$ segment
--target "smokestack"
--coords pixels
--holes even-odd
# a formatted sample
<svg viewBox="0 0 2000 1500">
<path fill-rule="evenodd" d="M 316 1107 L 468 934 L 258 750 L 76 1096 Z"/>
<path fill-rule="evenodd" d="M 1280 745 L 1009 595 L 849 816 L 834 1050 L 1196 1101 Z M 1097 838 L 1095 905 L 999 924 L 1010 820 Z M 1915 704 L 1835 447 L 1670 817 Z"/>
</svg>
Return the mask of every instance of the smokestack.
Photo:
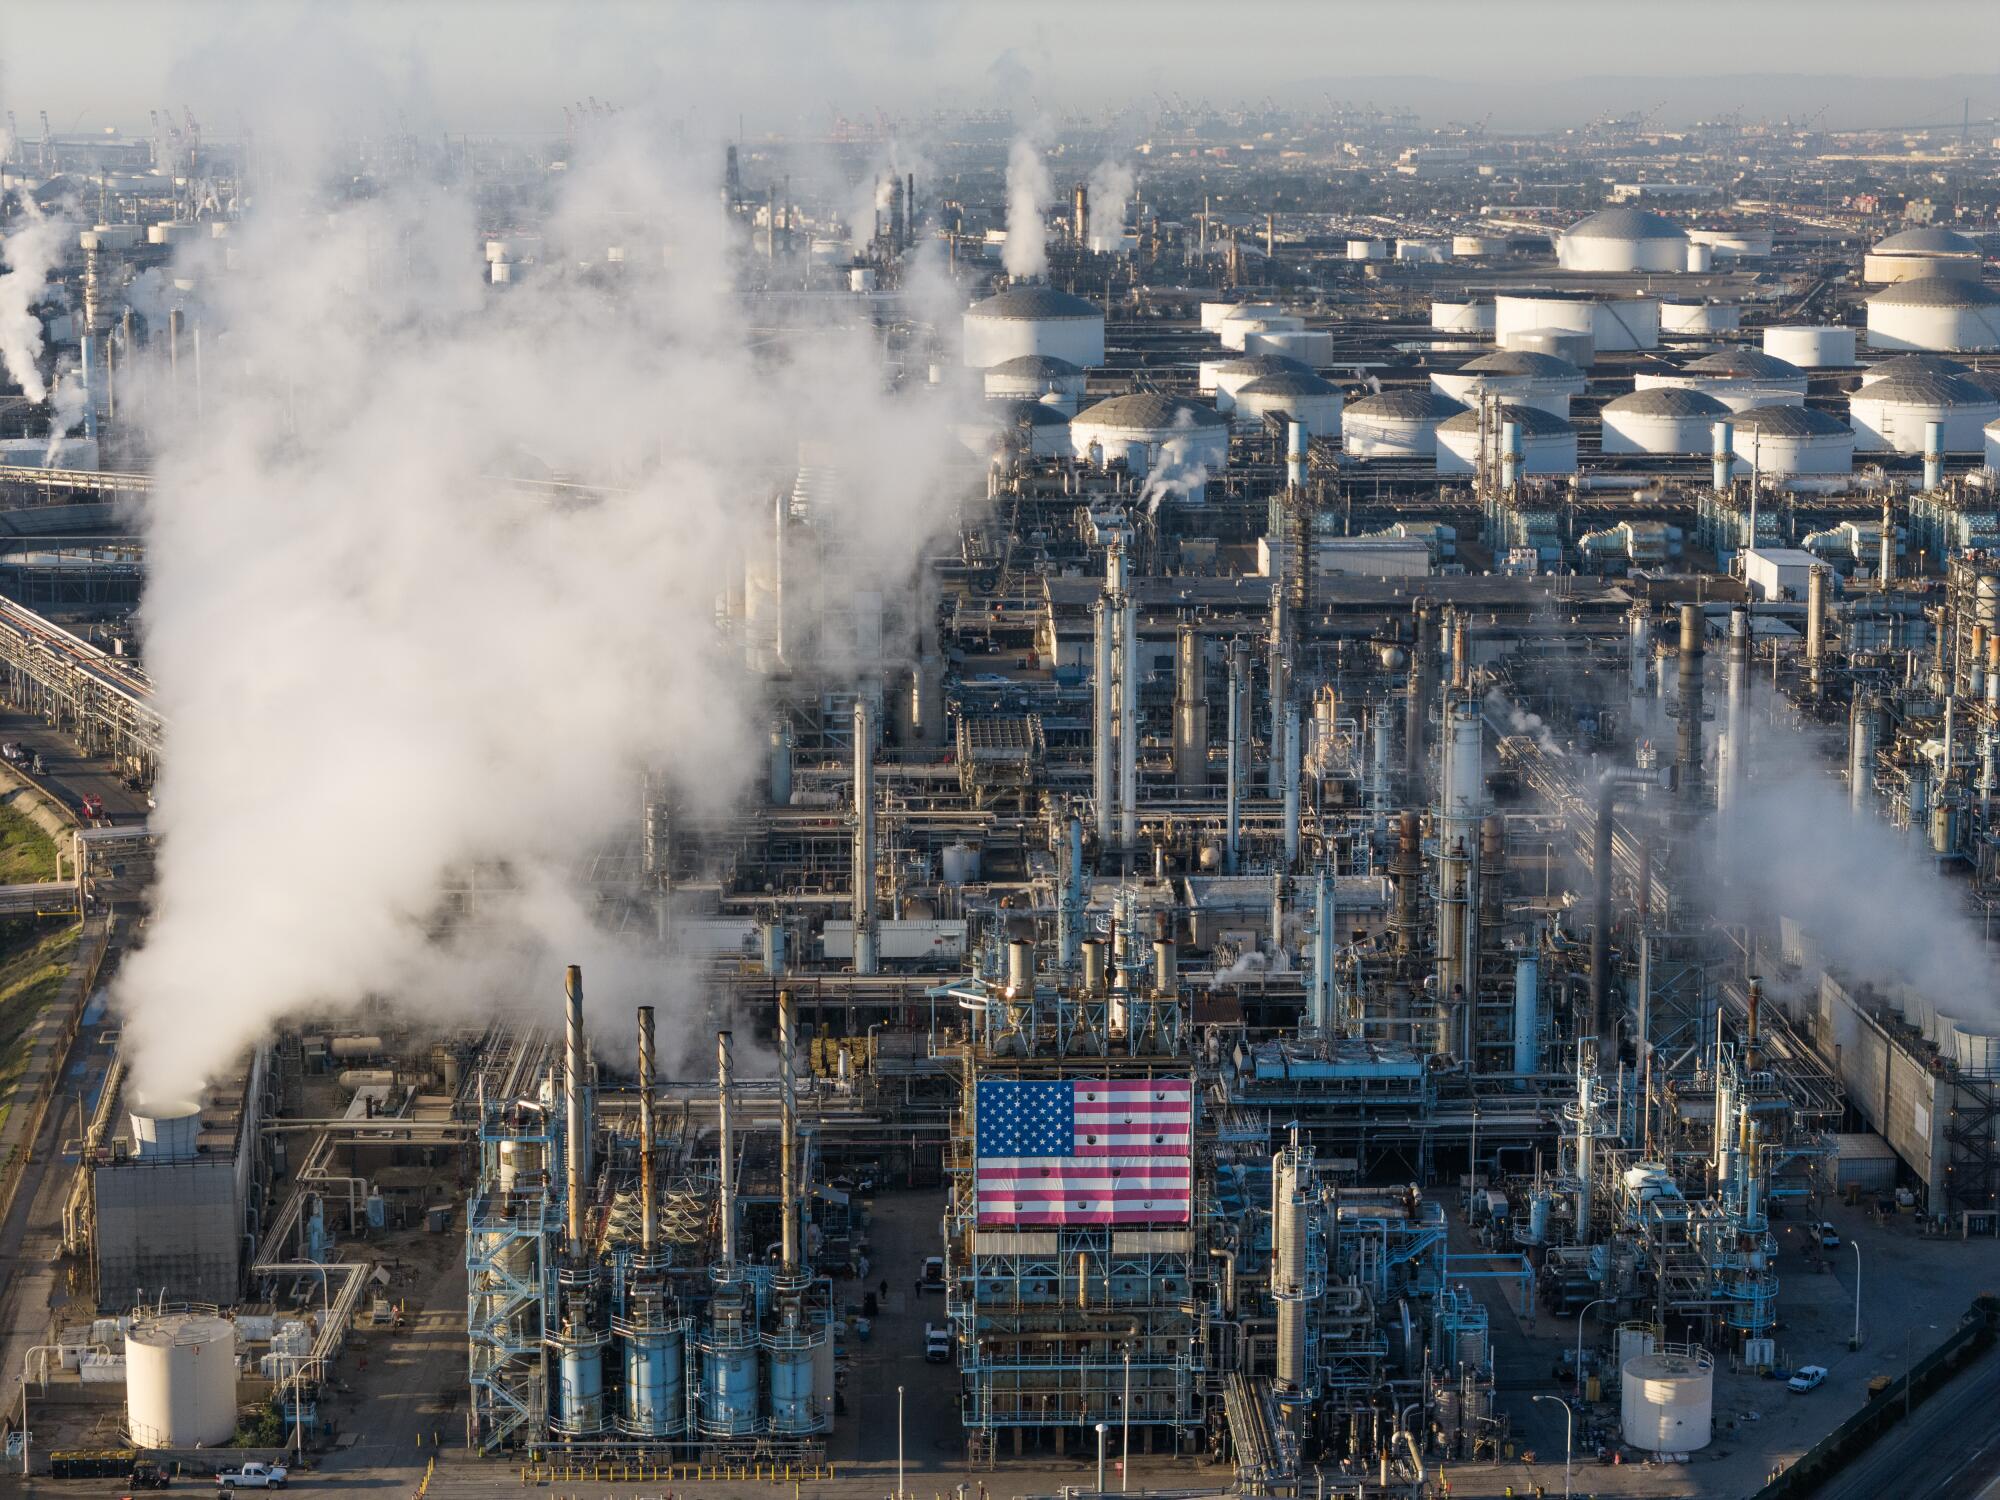
<svg viewBox="0 0 2000 1500">
<path fill-rule="evenodd" d="M 1087 250 L 1089 246 L 1088 229 L 1089 213 L 1087 184 L 1079 183 L 1074 186 L 1072 213 L 1072 231 L 1078 248 Z"/>
<path fill-rule="evenodd" d="M 1878 570 L 1880 584 L 1885 590 L 1895 582 L 1897 568 L 1897 532 L 1892 497 L 1885 495 L 1882 502 Z"/>
<path fill-rule="evenodd" d="M 1873 694 L 1856 694 L 1852 702 L 1849 770 L 1851 811 L 1858 817 L 1866 814 L 1872 802 L 1875 762 L 1880 722 L 1883 714 L 1883 699 Z"/>
<path fill-rule="evenodd" d="M 1264 250 L 1268 262 L 1275 262 L 1275 213 L 1267 212 L 1264 240 Z"/>
<path fill-rule="evenodd" d="M 178 391 L 178 361 L 185 318 L 183 309 L 176 307 L 169 311 L 167 328 L 170 381 Z"/>
<path fill-rule="evenodd" d="M 1599 1052 L 1608 1054 L 1614 1034 L 1610 1023 L 1609 1000 L 1611 958 L 1612 874 L 1615 786 L 1608 778 L 1600 785 L 1596 807 L 1596 822 L 1593 834 L 1593 924 L 1590 955 L 1590 978 L 1591 1034 L 1598 1039 Z"/>
<path fill-rule="evenodd" d="M 642 1249 L 649 1256 L 655 1251 L 657 1241 L 655 1078 L 655 1011 L 651 1005 L 638 1007 L 638 1084 L 640 1096 L 641 1234 Z"/>
<path fill-rule="evenodd" d="M 1521 431 L 1517 421 L 1504 421 L 1501 427 L 1501 483 L 1504 492 L 1511 493 L 1516 489 L 1523 461 L 1523 451 Z"/>
<path fill-rule="evenodd" d="M 781 1272 L 787 1278 L 795 1277 L 799 1268 L 799 1200 L 797 1180 L 794 1017 L 791 991 L 781 989 L 777 998 L 777 1017 L 781 1058 L 782 1106 L 781 1139 Z"/>
<path fill-rule="evenodd" d="M 732 1109 L 733 1079 L 732 1033 L 726 1030 L 717 1032 L 720 1249 L 719 1260 L 727 1279 L 732 1279 L 735 1268 L 735 1192 L 733 1154 Z"/>
<path fill-rule="evenodd" d="M 1731 611 L 1727 662 L 1724 755 L 1717 802 L 1723 810 L 1733 810 L 1741 804 L 1741 784 L 1747 757 L 1748 710 L 1747 705 L 1750 637 L 1750 618 L 1747 610 L 1739 607 Z"/>
<path fill-rule="evenodd" d="M 852 911 L 854 931 L 854 971 L 858 974 L 876 973 L 875 932 L 875 883 L 876 861 L 874 768 L 873 759 L 873 716 L 866 697 L 856 697 L 853 718 L 854 748 L 854 792 L 856 817 L 852 860 L 854 865 Z"/>
<path fill-rule="evenodd" d="M 1733 462 L 1733 424 L 1725 419 L 1712 423 L 1712 486 L 1718 494 L 1730 494 Z M 1757 543 L 1753 535 L 1746 544 L 1754 548 Z"/>
<path fill-rule="evenodd" d="M 571 1257 L 580 1260 L 584 1254 L 584 1192 L 591 1173 L 590 1128 L 585 1109 L 587 1055 L 583 1016 L 583 992 L 580 967 L 572 964 L 566 968 L 567 1040 L 565 1063 L 567 1239 Z"/>
<path fill-rule="evenodd" d="M 1744 1047 L 1744 1066 L 1747 1073 L 1757 1071 L 1761 1060 L 1760 1037 L 1760 1011 L 1762 995 L 1761 981 L 1759 977 L 1753 976 L 1747 981 L 1746 1028 Z"/>
<path fill-rule="evenodd" d="M 1703 688 L 1704 614 L 1700 605 L 1688 603 L 1681 606 L 1677 759 L 1683 798 L 1691 804 L 1700 804 L 1703 788 Z"/>
<path fill-rule="evenodd" d="M 917 224 L 917 206 L 914 171 L 907 174 L 905 197 L 906 217 L 905 221 L 906 229 L 905 249 L 914 241 Z"/>
<path fill-rule="evenodd" d="M 1247 643 L 1239 638 L 1231 642 L 1229 658 L 1228 733 L 1226 780 L 1226 820 L 1225 871 L 1230 874 L 1237 874 L 1240 862 L 1241 802 L 1247 774 L 1247 740 L 1249 729 L 1249 652 Z"/>
<path fill-rule="evenodd" d="M 1108 851 L 1112 845 L 1113 819 L 1114 676 L 1113 607 L 1109 594 L 1100 596 L 1094 607 L 1094 677 L 1093 793 L 1100 851 Z"/>
<path fill-rule="evenodd" d="M 1807 594 L 1806 655 L 1810 692 L 1818 698 L 1822 687 L 1822 669 L 1824 654 L 1825 598 L 1827 570 L 1823 565 L 1814 564 L 1808 571 Z"/>
<path fill-rule="evenodd" d="M 1178 993 L 1178 970 L 1177 949 L 1169 917 L 1164 912 L 1155 915 L 1154 954 L 1154 990 L 1158 996 L 1170 998 Z"/>
<path fill-rule="evenodd" d="M 1129 593 L 1121 596 L 1119 615 L 1121 625 L 1118 673 L 1121 704 L 1118 731 L 1119 761 L 1120 843 L 1126 859 L 1130 860 L 1138 844 L 1137 805 L 1137 756 L 1139 736 L 1139 671 L 1136 603 Z"/>
<path fill-rule="evenodd" d="M 1293 420 L 1288 425 L 1287 472 L 1287 486 L 1296 493 L 1302 493 L 1308 484 L 1308 470 L 1309 434 L 1304 422 Z M 1305 570 L 1312 566 L 1313 560 L 1309 555 L 1288 559 L 1291 568 Z M 1306 531 L 1306 545 L 1311 546 L 1312 538 L 1309 527 Z"/>
<path fill-rule="evenodd" d="M 1934 491 L 1942 485 L 1944 458 L 1944 429 L 1941 421 L 1926 422 L 1923 455 L 1923 487 L 1926 492 Z"/>
</svg>

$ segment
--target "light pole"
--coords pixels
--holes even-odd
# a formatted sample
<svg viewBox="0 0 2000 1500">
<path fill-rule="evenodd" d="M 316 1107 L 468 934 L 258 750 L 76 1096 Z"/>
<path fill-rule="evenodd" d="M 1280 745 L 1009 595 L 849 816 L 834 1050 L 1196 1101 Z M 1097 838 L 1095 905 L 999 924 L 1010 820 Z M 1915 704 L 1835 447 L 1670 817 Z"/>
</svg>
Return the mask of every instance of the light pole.
<svg viewBox="0 0 2000 1500">
<path fill-rule="evenodd" d="M 1536 1394 L 1532 1398 L 1535 1402 L 1551 1401 L 1563 1406 L 1566 1416 L 1565 1485 L 1564 1490 L 1565 1500 L 1569 1500 L 1571 1489 L 1574 1414 L 1570 1404 L 1559 1397 Z"/>
<path fill-rule="evenodd" d="M 1848 1242 L 1855 1254 L 1856 1262 L 1856 1276 L 1853 1332 L 1850 1339 L 1850 1350 L 1858 1350 L 1861 1333 L 1862 1259 L 1860 1245 L 1850 1238 Z"/>
<path fill-rule="evenodd" d="M 897 1465 L 898 1482 L 897 1489 L 897 1500 L 904 1500 L 905 1493 L 904 1454 L 904 1387 L 899 1384 L 897 1388 L 897 1438 L 898 1442 Z"/>
<path fill-rule="evenodd" d="M 1130 1427 L 1131 1353 L 1129 1345 L 1124 1352 L 1124 1384 L 1121 1411 L 1121 1493 L 1129 1491 L 1130 1451 L 1129 1437 Z"/>
<path fill-rule="evenodd" d="M 1094 1425 L 1098 1437 L 1097 1457 L 1097 1494 L 1102 1495 L 1105 1489 L 1106 1438 L 1109 1424 L 1101 1421 Z"/>
<path fill-rule="evenodd" d="M 1579 1312 L 1575 1362 L 1576 1394 L 1580 1397 L 1583 1390 L 1583 1374 L 1581 1358 L 1584 1322 L 1591 1308 L 1613 1302 L 1616 1298 L 1599 1298 L 1585 1304 L 1584 1308 Z"/>
<path fill-rule="evenodd" d="M 22 1449 L 22 1477 L 27 1478 L 30 1473 L 30 1445 L 31 1435 L 29 1429 L 29 1387 L 24 1364 L 22 1379 L 22 1412 L 21 1427 Z"/>
</svg>

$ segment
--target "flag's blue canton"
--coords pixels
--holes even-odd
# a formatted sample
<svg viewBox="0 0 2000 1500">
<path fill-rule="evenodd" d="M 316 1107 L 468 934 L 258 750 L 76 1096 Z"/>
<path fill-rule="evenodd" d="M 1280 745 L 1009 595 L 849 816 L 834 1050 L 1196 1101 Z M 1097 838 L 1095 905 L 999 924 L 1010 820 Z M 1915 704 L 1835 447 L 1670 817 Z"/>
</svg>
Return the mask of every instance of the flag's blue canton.
<svg viewBox="0 0 2000 1500">
<path fill-rule="evenodd" d="M 977 1155 L 986 1158 L 1008 1158 L 1070 1155 L 1074 1148 L 1074 1086 L 1068 1082 L 1025 1082 L 984 1079 L 978 1083 Z"/>
</svg>

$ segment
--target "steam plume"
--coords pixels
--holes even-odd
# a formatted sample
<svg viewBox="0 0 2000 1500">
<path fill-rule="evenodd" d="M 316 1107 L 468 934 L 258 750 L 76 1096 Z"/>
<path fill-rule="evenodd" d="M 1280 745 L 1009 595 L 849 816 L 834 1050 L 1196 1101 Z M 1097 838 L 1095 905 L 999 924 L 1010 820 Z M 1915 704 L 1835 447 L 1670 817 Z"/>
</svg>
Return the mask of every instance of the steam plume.
<svg viewBox="0 0 2000 1500">
<path fill-rule="evenodd" d="M 1092 247 L 1115 253 L 1120 248 L 1126 212 L 1135 189 L 1135 177 L 1130 167 L 1120 159 L 1108 158 L 1092 170 L 1088 182 L 1091 207 L 1090 214 Z"/>
<path fill-rule="evenodd" d="M 1048 270 L 1046 212 L 1053 196 L 1052 178 L 1043 156 L 1038 132 L 1030 129 L 1016 137 L 1010 150 L 1007 174 L 1007 233 L 1002 262 L 1009 276 L 1019 278 L 1044 276 Z"/>
<path fill-rule="evenodd" d="M 46 214 L 25 190 L 16 196 L 24 217 L 16 229 L 0 241 L 0 259 L 8 268 L 0 277 L 0 364 L 32 403 L 47 399 L 48 388 L 38 365 L 45 345 L 41 323 L 33 308 L 43 295 L 49 272 L 59 263 L 68 223 L 60 213 Z"/>
</svg>

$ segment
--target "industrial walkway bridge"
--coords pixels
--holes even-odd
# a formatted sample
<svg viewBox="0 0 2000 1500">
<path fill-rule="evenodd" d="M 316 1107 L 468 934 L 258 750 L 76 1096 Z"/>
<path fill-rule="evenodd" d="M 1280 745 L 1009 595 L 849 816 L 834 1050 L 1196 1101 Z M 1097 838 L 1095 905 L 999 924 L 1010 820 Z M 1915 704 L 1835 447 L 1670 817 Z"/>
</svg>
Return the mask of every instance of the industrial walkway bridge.
<svg viewBox="0 0 2000 1500">
<path fill-rule="evenodd" d="M 52 726 L 70 735 L 86 752 L 117 757 L 128 773 L 149 781 L 157 770 L 164 726 L 154 703 L 154 690 L 148 677 L 137 665 L 104 650 L 17 603 L 0 598 L 0 676 L 10 702 L 44 717 Z"/>
</svg>

